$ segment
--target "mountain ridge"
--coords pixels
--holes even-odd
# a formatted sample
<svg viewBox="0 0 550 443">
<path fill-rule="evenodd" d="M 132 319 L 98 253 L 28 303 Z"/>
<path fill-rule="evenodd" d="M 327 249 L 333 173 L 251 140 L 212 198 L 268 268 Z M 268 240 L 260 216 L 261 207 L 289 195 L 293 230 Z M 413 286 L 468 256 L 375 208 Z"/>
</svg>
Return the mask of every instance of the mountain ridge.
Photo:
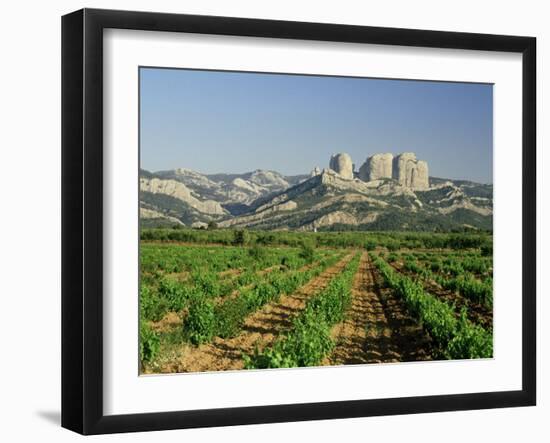
<svg viewBox="0 0 550 443">
<path fill-rule="evenodd" d="M 260 229 L 330 230 L 424 230 L 492 229 L 492 185 L 463 180 L 453 180 L 430 176 L 428 188 L 414 190 L 391 178 L 384 178 L 366 182 L 357 178 L 346 178 L 331 169 L 318 170 L 306 175 L 286 176 L 275 171 L 257 169 L 241 174 L 202 174 L 189 169 L 179 168 L 173 170 L 154 172 L 140 170 L 140 215 L 144 226 L 174 224 L 174 219 L 187 226 L 204 227 L 209 222 L 215 222 L 221 227 Z M 168 191 L 178 188 L 183 192 L 169 195 Z M 151 183 L 157 184 L 152 188 L 157 192 L 151 193 Z M 177 203 L 165 197 L 179 199 Z"/>
</svg>

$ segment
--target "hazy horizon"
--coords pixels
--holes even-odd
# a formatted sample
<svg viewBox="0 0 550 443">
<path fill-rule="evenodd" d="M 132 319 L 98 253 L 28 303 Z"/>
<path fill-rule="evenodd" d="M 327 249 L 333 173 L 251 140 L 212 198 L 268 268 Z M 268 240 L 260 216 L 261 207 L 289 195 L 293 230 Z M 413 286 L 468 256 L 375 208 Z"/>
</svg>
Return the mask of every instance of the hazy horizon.
<svg viewBox="0 0 550 443">
<path fill-rule="evenodd" d="M 493 92 L 492 85 L 482 84 L 360 78 L 247 73 L 154 68 L 140 68 L 140 168 L 153 172 L 183 168 L 206 174 L 242 174 L 256 170 L 272 170 L 287 176 L 309 174 L 314 167 L 327 168 L 331 154 L 342 152 L 350 154 L 357 170 L 368 156 L 377 153 L 415 152 L 418 159 L 428 161 L 430 177 L 492 183 Z"/>
</svg>

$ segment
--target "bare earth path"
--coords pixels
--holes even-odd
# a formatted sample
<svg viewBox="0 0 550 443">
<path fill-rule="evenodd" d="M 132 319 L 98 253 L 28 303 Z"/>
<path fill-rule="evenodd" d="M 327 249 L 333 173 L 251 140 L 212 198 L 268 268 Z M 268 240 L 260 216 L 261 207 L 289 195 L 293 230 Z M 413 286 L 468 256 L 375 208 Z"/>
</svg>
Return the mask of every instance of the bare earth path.
<svg viewBox="0 0 550 443">
<path fill-rule="evenodd" d="M 272 343 L 280 333 L 288 330 L 291 326 L 293 318 L 305 308 L 306 302 L 309 298 L 327 286 L 332 279 L 340 273 L 353 256 L 352 252 L 292 294 L 283 296 L 276 302 L 267 304 L 247 318 L 240 334 L 233 338 L 227 339 L 215 338 L 213 342 L 195 347 L 184 343 L 177 351 L 156 370 L 147 372 L 190 372 L 230 370 L 243 369 L 242 353 L 253 353 L 256 346 L 262 348 Z"/>
<path fill-rule="evenodd" d="M 336 346 L 330 356 L 323 361 L 323 365 L 339 365 L 424 360 L 430 359 L 431 353 L 430 339 L 416 322 L 408 314 L 402 302 L 394 297 L 392 291 L 381 288 L 381 281 L 367 253 L 363 253 L 358 271 L 355 277 L 352 292 L 352 303 L 344 321 L 333 328 L 332 335 L 336 342 Z"/>
</svg>

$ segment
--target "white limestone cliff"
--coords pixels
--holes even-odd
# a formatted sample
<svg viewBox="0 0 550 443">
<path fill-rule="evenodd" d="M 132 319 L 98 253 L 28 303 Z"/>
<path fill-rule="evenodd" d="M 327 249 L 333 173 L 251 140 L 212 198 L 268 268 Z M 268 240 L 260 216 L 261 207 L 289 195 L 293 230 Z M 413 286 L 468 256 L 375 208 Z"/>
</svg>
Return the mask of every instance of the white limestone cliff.
<svg viewBox="0 0 550 443">
<path fill-rule="evenodd" d="M 353 168 L 353 163 L 349 154 L 345 153 L 339 153 L 331 156 L 329 167 L 338 174 L 342 177 L 346 179 L 354 179 Z"/>
</svg>

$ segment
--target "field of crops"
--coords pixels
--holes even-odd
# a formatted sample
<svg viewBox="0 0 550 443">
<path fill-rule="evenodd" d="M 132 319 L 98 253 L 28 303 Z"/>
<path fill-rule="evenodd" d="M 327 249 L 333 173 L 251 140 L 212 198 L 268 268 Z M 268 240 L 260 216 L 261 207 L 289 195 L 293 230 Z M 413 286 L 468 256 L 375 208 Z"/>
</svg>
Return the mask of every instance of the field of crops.
<svg viewBox="0 0 550 443">
<path fill-rule="evenodd" d="M 312 366 L 451 359 L 490 358 L 493 352 L 493 320 L 492 239 L 490 234 L 341 233 L 279 233 L 220 230 L 205 232 L 158 230 L 142 231 L 140 287 L 140 356 L 142 373 L 165 373 Z"/>
</svg>

